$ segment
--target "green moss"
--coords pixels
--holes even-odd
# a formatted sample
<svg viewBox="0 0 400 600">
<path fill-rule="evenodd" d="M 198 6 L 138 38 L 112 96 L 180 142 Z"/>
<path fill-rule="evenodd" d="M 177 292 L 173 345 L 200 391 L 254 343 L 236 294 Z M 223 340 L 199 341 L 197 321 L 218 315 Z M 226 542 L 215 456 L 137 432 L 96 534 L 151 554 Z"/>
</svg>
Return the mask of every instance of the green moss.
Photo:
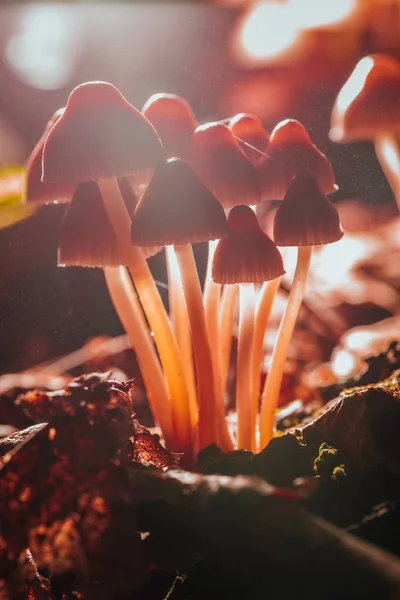
<svg viewBox="0 0 400 600">
<path fill-rule="evenodd" d="M 314 471 L 315 475 L 326 481 L 327 480 L 331 479 L 338 481 L 344 477 L 346 477 L 346 472 L 344 464 L 342 464 L 338 450 L 324 442 L 320 445 L 318 457 L 314 461 Z"/>
</svg>

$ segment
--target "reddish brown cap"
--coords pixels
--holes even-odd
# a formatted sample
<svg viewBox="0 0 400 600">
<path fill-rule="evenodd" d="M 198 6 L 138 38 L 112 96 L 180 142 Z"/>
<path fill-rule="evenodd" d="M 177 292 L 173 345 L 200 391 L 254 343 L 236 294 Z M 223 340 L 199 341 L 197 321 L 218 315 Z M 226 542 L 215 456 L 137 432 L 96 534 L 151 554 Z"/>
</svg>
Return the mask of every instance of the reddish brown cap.
<svg viewBox="0 0 400 600">
<path fill-rule="evenodd" d="M 334 141 L 340 142 L 363 139 L 373 139 L 378 134 L 384 132 L 400 132 L 400 61 L 390 56 L 382 54 L 375 54 L 361 59 L 340 92 L 335 103 L 332 114 L 330 137 Z"/>
<path fill-rule="evenodd" d="M 289 186 L 286 194 L 276 213 L 274 223 L 274 238 L 277 246 L 312 246 L 333 243 L 342 238 L 343 234 L 338 213 L 334 205 L 320 189 L 316 181 L 312 176 L 303 174 L 295 177 Z"/>
<path fill-rule="evenodd" d="M 26 169 L 26 179 L 25 202 L 30 203 L 42 204 L 55 203 L 63 203 L 71 201 L 75 187 L 74 183 L 60 184 L 51 182 L 47 183 L 42 182 L 42 157 L 44 144 L 48 134 L 55 123 L 61 116 L 66 109 L 62 108 L 56 111 L 48 123 L 41 137 L 34 148 L 27 162 Z"/>
<path fill-rule="evenodd" d="M 245 153 L 253 164 L 257 165 L 260 161 L 262 157 L 262 153 L 265 153 L 267 149 L 269 141 L 269 134 L 265 129 L 260 119 L 254 115 L 246 113 L 240 113 L 231 119 L 228 126 L 238 141 L 241 148 Z"/>
<path fill-rule="evenodd" d="M 61 226 L 58 253 L 58 265 L 65 266 L 103 267 L 124 265 L 118 245 L 117 239 L 102 200 L 100 191 L 96 182 L 86 182 L 77 185 L 71 202 L 64 216 Z M 130 215 L 132 216 L 137 204 L 137 199 L 134 194 L 127 178 L 121 177 L 118 181 L 121 194 Z M 158 252 L 161 248 L 146 248 L 146 258 Z"/>
<path fill-rule="evenodd" d="M 192 136 L 191 155 L 191 165 L 197 175 L 218 199 L 225 208 L 230 208 L 239 204 L 253 205 L 261 202 L 260 190 L 257 171 L 240 147 L 233 134 L 226 125 L 218 123 L 211 123 L 197 128 Z"/>
<path fill-rule="evenodd" d="M 151 96 L 142 108 L 142 113 L 152 124 L 156 130 L 162 142 L 164 150 L 164 154 L 166 158 L 177 157 L 187 161 L 189 157 L 191 138 L 193 133 L 197 126 L 197 122 L 193 113 L 187 101 L 180 97 L 173 94 L 159 93 Z"/>
<path fill-rule="evenodd" d="M 162 145 L 156 131 L 148 120 L 128 102 L 113 85 L 103 82 L 89 82 L 79 86 L 72 91 L 63 114 L 54 125 L 46 139 L 43 152 L 43 181 L 66 182 L 80 182 L 97 180 L 108 177 L 125 175 L 154 167 L 163 157 Z"/>
<path fill-rule="evenodd" d="M 228 237 L 219 241 L 216 248 L 212 268 L 212 277 L 215 282 L 225 284 L 252 282 L 261 282 L 274 279 L 284 274 L 284 269 L 281 255 L 276 245 L 259 226 L 255 213 L 249 206 L 235 206 L 230 212 L 228 218 Z"/>
<path fill-rule="evenodd" d="M 263 200 L 281 200 L 284 196 L 290 182 L 295 176 L 303 173 L 312 175 L 317 181 L 322 190 L 327 194 L 334 193 L 337 189 L 332 166 L 326 157 L 312 142 L 305 128 L 298 120 L 288 119 L 278 124 L 271 134 L 267 155 L 259 164 Z"/>
<path fill-rule="evenodd" d="M 226 235 L 227 230 L 225 213 L 221 205 L 209 190 L 201 183 L 188 164 L 178 159 L 172 159 L 158 165 L 149 186 L 139 202 L 132 221 L 132 243 L 139 246 L 178 244 L 185 244 L 213 240 Z"/>
</svg>

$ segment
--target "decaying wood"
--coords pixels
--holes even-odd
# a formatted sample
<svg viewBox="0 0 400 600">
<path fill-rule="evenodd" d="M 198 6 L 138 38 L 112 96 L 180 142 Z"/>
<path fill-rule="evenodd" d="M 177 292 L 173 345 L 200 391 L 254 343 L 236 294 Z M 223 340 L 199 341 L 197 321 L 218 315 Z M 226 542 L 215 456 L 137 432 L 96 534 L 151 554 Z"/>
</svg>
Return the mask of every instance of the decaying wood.
<svg viewBox="0 0 400 600">
<path fill-rule="evenodd" d="M 259 477 L 251 476 L 252 469 L 277 477 L 280 462 L 299 452 L 298 468 L 308 468 L 296 437 L 290 434 L 274 440 L 273 444 L 256 457 L 239 454 L 248 474 L 229 476 L 185 472 L 176 468 L 176 459 L 161 447 L 158 440 L 134 420 L 129 396 L 130 382 L 123 384 L 110 380 L 108 374 L 93 374 L 75 379 L 57 392 L 29 392 L 18 399 L 19 406 L 36 424 L 0 440 L 0 581 L 8 581 L 3 596 L 8 600 L 19 600 L 21 592 L 17 585 L 27 586 L 30 596 L 43 589 L 43 598 L 71 600 L 78 592 L 85 600 L 126 600 L 146 598 L 151 573 L 154 568 L 187 573 L 183 596 L 192 599 L 249 598 L 266 597 L 279 600 L 296 596 L 313 600 L 343 598 L 400 599 L 400 561 L 379 548 L 366 543 L 314 516 L 303 507 L 297 490 L 274 487 Z M 380 391 L 374 399 L 368 391 L 347 399 L 345 409 L 328 412 L 302 433 L 305 440 L 317 444 L 320 434 L 328 438 L 334 429 L 351 430 L 356 414 L 365 439 L 373 442 L 363 452 L 372 449 L 382 458 L 381 437 L 373 436 L 368 427 L 376 412 L 376 400 L 393 415 L 398 413 L 398 399 L 390 391 Z M 48 578 L 49 590 L 36 575 L 27 577 L 20 561 L 28 547 L 40 573 Z"/>
<path fill-rule="evenodd" d="M 137 561 L 143 574 L 143 557 L 137 546 L 136 530 L 150 533 L 143 544 L 152 563 L 175 569 L 188 570 L 203 562 L 207 563 L 207 572 L 219 573 L 220 583 L 229 581 L 233 589 L 267 595 L 271 598 L 288 598 L 294 595 L 310 598 L 394 598 L 396 593 L 400 594 L 400 562 L 394 557 L 312 516 L 293 499 L 260 479 L 242 476 L 230 477 L 211 475 L 207 476 L 175 470 L 166 472 L 132 464 L 128 468 L 129 482 L 122 502 L 120 489 L 114 485 L 108 501 L 123 509 L 117 529 L 121 535 L 119 552 L 113 537 L 101 547 L 100 538 L 92 538 L 92 568 L 99 574 L 98 559 L 106 573 L 110 566 L 105 557 L 117 556 L 121 559 L 131 546 L 136 549 L 128 564 L 132 566 Z M 77 533 L 75 543 L 75 557 L 70 553 L 69 574 L 72 565 L 80 577 L 84 577 L 88 552 L 88 541 L 83 535 L 86 526 L 87 535 L 90 521 L 84 521 L 89 511 L 86 496 L 86 508 L 74 522 Z M 47 428 L 38 426 L 0 441 L 0 453 L 8 456 L 26 440 L 25 446 Z M 111 567 L 109 580 L 115 584 L 102 589 L 88 590 L 90 598 L 128 597 L 119 590 L 116 597 L 116 574 Z M 36 548 L 38 567 L 46 567 L 46 553 Z M 66 531 L 68 516 L 64 522 L 55 521 L 50 527 Z M 105 495 L 99 484 L 97 503 Z M 11 460 L 4 464 L 3 471 L 12 468 Z M 42 464 L 50 464 L 49 460 L 41 456 Z M 129 531 L 129 540 L 121 534 Z M 50 532 L 41 530 L 42 538 Z M 79 546 L 83 552 L 79 560 Z"/>
</svg>

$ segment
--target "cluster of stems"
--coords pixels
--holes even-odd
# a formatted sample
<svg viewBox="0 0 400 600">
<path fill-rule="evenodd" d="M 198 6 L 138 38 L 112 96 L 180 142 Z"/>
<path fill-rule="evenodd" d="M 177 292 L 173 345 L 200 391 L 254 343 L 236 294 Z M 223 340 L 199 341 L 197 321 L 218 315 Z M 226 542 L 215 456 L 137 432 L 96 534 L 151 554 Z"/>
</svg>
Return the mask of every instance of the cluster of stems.
<svg viewBox="0 0 400 600">
<path fill-rule="evenodd" d="M 28 161 L 27 202 L 69 202 L 61 230 L 59 264 L 102 267 L 110 296 L 137 356 L 153 415 L 168 448 L 183 454 L 188 465 L 201 449 L 214 442 L 226 451 L 241 447 L 255 452 L 273 437 L 275 416 L 288 349 L 303 298 L 313 245 L 335 242 L 342 234 L 336 210 L 325 195 L 336 191 L 332 169 L 325 156 L 316 149 L 301 123 L 291 120 L 280 123 L 269 137 L 258 118 L 245 114 L 199 127 L 187 102 L 173 95 L 158 94 L 147 102 L 141 113 L 132 107 L 112 85 L 94 81 L 74 89 L 65 108 L 57 113 Z M 283 261 L 276 246 L 298 246 L 298 261 L 286 308 L 280 325 L 264 390 L 260 388 L 264 353 L 264 340 L 271 311 L 284 272 Z M 165 246 L 169 295 L 169 315 L 165 308 L 146 258 Z M 232 341 L 238 337 L 235 371 L 237 427 L 228 427 L 226 408 L 228 375 L 232 357 Z M 260 227 L 254 205 L 272 200 L 282 200 L 275 221 L 274 243 Z M 208 262 L 204 282 L 200 280 L 191 244 L 208 241 Z"/>
</svg>

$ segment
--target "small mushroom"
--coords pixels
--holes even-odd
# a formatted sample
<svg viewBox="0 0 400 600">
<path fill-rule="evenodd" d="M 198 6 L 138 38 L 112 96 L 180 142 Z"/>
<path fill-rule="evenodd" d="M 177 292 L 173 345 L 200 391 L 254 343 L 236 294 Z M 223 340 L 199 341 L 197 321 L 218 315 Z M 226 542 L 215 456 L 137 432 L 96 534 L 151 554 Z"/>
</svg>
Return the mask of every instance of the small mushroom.
<svg viewBox="0 0 400 600">
<path fill-rule="evenodd" d="M 104 207 L 97 182 L 86 182 L 77 185 L 74 195 L 61 223 L 58 253 L 58 266 L 98 267 L 103 269 L 106 282 L 112 302 L 128 336 L 138 361 L 145 385 L 154 419 L 163 432 L 166 444 L 170 448 L 174 448 L 174 441 L 170 403 L 164 377 L 151 335 L 144 320 L 141 307 L 124 264 L 116 236 Z M 133 214 L 137 201 L 126 178 L 119 178 L 118 183 L 130 216 Z M 150 249 L 149 255 L 154 254 L 158 249 Z"/>
<path fill-rule="evenodd" d="M 199 178 L 221 203 L 224 208 L 231 208 L 239 204 L 254 205 L 261 201 L 257 170 L 240 147 L 232 132 L 227 125 L 220 123 L 211 123 L 198 127 L 195 131 L 192 138 L 190 164 Z"/>
<path fill-rule="evenodd" d="M 326 157 L 312 142 L 306 129 L 298 120 L 288 119 L 279 123 L 274 129 L 271 134 L 266 156 L 262 158 L 258 166 L 260 175 L 262 195 L 262 200 L 282 200 L 291 181 L 295 176 L 303 173 L 312 175 L 316 180 L 325 194 L 331 194 L 337 191 L 333 170 L 329 161 Z"/>
<path fill-rule="evenodd" d="M 265 129 L 260 119 L 254 115 L 247 113 L 239 113 L 229 121 L 228 126 L 239 143 L 240 147 L 245 153 L 253 164 L 257 166 L 267 150 L 269 142 L 269 134 Z"/>
<path fill-rule="evenodd" d="M 278 278 L 284 273 L 284 269 L 281 256 L 278 249 L 274 243 L 260 227 L 254 212 L 249 206 L 236 206 L 230 212 L 228 218 L 228 237 L 219 241 L 215 252 L 212 271 L 214 281 L 224 284 L 239 284 L 239 322 L 238 345 L 236 376 L 236 402 L 238 418 L 238 447 L 255 451 L 256 447 L 256 420 L 257 408 L 253 386 L 253 345 L 255 300 L 254 289 L 254 282 L 261 282 Z"/>
<path fill-rule="evenodd" d="M 191 157 L 191 165 L 199 178 L 215 196 L 226 209 L 241 204 L 253 205 L 258 203 L 261 199 L 257 170 L 241 148 L 228 126 L 221 123 L 211 123 L 198 127 L 195 131 L 192 138 Z M 206 317 L 214 357 L 215 373 L 216 380 L 221 379 L 220 360 L 220 349 L 221 344 L 228 348 L 228 340 L 222 339 L 222 335 L 232 335 L 232 328 L 225 327 L 220 330 L 216 321 L 220 304 L 220 287 L 213 282 L 211 276 L 211 268 L 215 246 L 210 242 L 204 293 Z M 222 389 L 223 384 L 222 379 L 219 387 Z M 226 323 L 225 315 L 221 318 Z M 234 294 L 233 290 L 228 294 Z"/>
<path fill-rule="evenodd" d="M 334 142 L 346 142 L 362 140 L 373 140 L 377 157 L 393 191 L 397 204 L 400 210 L 400 154 L 398 136 L 400 132 L 400 61 L 390 56 L 382 54 L 375 54 L 361 59 L 338 95 L 332 113 L 330 137 Z"/>
<path fill-rule="evenodd" d="M 174 94 L 158 93 L 151 96 L 144 105 L 141 112 L 152 124 L 156 130 L 163 144 L 164 152 L 166 158 L 171 158 L 176 157 L 187 161 L 189 158 L 191 139 L 192 135 L 198 124 L 192 111 L 186 100 Z"/>
<path fill-rule="evenodd" d="M 273 436 L 275 413 L 277 407 L 286 357 L 298 314 L 304 295 L 311 256 L 313 246 L 332 243 L 339 240 L 343 235 L 338 214 L 334 206 L 321 190 L 316 180 L 310 175 L 302 175 L 295 177 L 289 186 L 285 196 L 276 213 L 274 225 L 274 239 L 279 246 L 298 246 L 297 264 L 287 304 L 280 325 L 272 356 L 271 364 L 262 395 L 260 422 L 260 437 L 261 447 L 265 446 Z"/>
<path fill-rule="evenodd" d="M 199 407 L 198 438 L 199 449 L 221 440 L 217 438 L 217 428 L 221 428 L 224 446 L 229 445 L 229 436 L 222 408 L 217 401 L 212 358 L 199 279 L 191 245 L 193 243 L 212 240 L 226 235 L 226 219 L 222 206 L 208 189 L 201 183 L 188 164 L 178 159 L 171 159 L 158 166 L 148 187 L 138 204 L 132 222 L 132 240 L 134 244 L 144 246 L 158 244 L 168 245 L 173 244 L 180 269 L 192 334 L 192 339 L 196 369 L 197 393 Z"/>
<path fill-rule="evenodd" d="M 59 183 L 97 181 L 104 206 L 118 241 L 119 251 L 124 264 L 128 266 L 156 343 L 167 383 L 169 399 L 178 398 L 180 403 L 188 403 L 188 392 L 183 370 L 181 356 L 166 311 L 151 273 L 141 249 L 132 246 L 130 242 L 131 218 L 121 195 L 116 177 L 154 168 L 163 157 L 162 145 L 153 126 L 140 112 L 130 105 L 115 87 L 105 82 L 89 82 L 76 87 L 70 95 L 64 112 L 51 129 L 44 143 L 43 156 L 43 181 Z M 191 425 L 185 421 L 180 428 L 176 426 L 174 434 L 175 450 L 190 454 L 192 450 Z"/>
</svg>

